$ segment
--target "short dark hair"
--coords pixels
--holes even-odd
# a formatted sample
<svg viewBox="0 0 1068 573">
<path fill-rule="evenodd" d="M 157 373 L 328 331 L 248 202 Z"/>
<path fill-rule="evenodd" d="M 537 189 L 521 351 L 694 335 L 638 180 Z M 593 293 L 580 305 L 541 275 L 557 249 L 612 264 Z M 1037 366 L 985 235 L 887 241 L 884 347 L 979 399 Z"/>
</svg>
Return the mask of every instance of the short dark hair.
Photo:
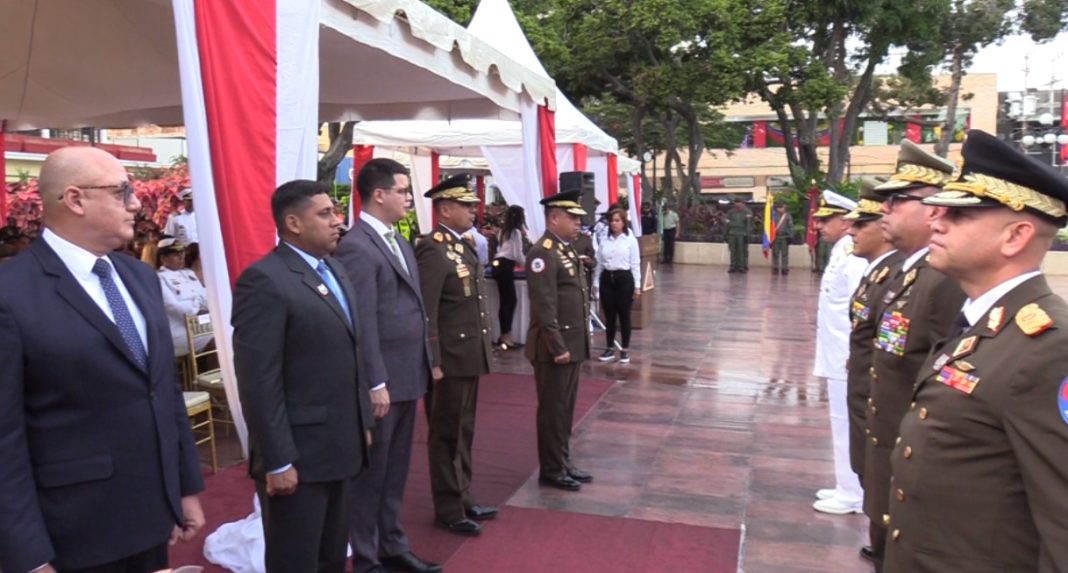
<svg viewBox="0 0 1068 573">
<path fill-rule="evenodd" d="M 271 198 L 272 215 L 278 232 L 282 233 L 285 227 L 285 220 L 286 216 L 306 205 L 312 197 L 321 194 L 329 194 L 330 188 L 327 184 L 310 180 L 294 180 L 283 184 L 276 189 Z"/>
<path fill-rule="evenodd" d="M 400 163 L 394 160 L 386 158 L 374 158 L 365 164 L 358 173 L 356 179 L 356 188 L 362 201 L 369 200 L 375 188 L 387 189 L 393 186 L 395 175 L 408 175 L 409 171 Z"/>
</svg>

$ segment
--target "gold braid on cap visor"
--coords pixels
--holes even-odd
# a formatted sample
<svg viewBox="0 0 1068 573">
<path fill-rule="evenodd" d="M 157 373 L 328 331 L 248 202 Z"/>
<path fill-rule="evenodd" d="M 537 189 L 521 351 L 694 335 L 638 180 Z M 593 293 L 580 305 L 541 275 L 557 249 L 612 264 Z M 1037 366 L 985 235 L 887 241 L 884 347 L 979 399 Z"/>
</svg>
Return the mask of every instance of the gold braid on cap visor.
<svg viewBox="0 0 1068 573">
<path fill-rule="evenodd" d="M 455 187 L 440 191 L 434 195 L 433 199 L 469 199 L 476 196 L 466 187 Z"/>
<path fill-rule="evenodd" d="M 904 181 L 918 183 L 924 183 L 933 186 L 940 187 L 951 180 L 952 175 L 940 170 L 915 164 L 902 164 L 899 168 L 897 172 L 890 177 L 890 181 Z"/>
<path fill-rule="evenodd" d="M 948 191 L 962 191 L 980 198 L 989 198 L 997 201 L 1015 211 L 1020 211 L 1027 207 L 1056 218 L 1060 218 L 1066 216 L 1066 210 L 1064 202 L 1021 185 L 979 173 L 971 173 L 963 176 L 963 180 L 945 184 L 944 189 Z"/>
</svg>

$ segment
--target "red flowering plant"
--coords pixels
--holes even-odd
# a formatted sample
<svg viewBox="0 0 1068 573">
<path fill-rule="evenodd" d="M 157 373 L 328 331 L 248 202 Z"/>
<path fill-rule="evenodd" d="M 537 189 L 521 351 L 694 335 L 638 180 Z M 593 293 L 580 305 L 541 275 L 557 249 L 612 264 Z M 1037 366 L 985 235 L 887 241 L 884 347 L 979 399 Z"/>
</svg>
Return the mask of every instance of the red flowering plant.
<svg viewBox="0 0 1068 573">
<path fill-rule="evenodd" d="M 187 163 L 179 162 L 170 167 L 161 169 L 143 168 L 130 169 L 131 181 L 134 187 L 134 192 L 141 204 L 141 210 L 136 217 L 138 221 L 150 221 L 160 228 L 164 226 L 170 215 L 177 211 L 183 203 L 178 194 L 190 185 Z M 35 237 L 40 227 L 43 211 L 36 178 L 23 177 L 20 181 L 7 184 L 8 221 L 6 227 L 0 227 L 0 243 L 17 240 L 21 236 Z"/>
</svg>

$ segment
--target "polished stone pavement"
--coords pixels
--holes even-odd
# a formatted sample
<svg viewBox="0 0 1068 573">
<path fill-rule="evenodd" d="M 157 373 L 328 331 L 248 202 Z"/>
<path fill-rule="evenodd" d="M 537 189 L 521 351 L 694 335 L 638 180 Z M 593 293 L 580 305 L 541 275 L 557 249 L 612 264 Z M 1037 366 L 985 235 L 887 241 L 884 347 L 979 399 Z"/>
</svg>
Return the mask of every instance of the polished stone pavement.
<svg viewBox="0 0 1068 573">
<path fill-rule="evenodd" d="M 812 510 L 815 490 L 834 485 L 826 387 L 811 375 L 819 276 L 798 268 L 787 276 L 772 276 L 767 268 L 729 275 L 725 267 L 677 265 L 664 267 L 658 272 L 653 325 L 634 332 L 630 365 L 587 363 L 582 376 L 617 381 L 575 430 L 571 454 L 576 463 L 597 477 L 578 494 L 539 487 L 534 476 L 509 500 L 509 505 L 666 521 L 744 530 L 739 570 L 749 573 L 853 573 L 873 570 L 856 552 L 867 537 L 865 516 L 830 516 Z M 533 373 L 520 350 L 498 354 L 497 371 Z M 1055 291 L 1068 292 L 1068 279 L 1051 279 Z M 604 338 L 599 332 L 594 344 L 603 350 Z"/>
</svg>

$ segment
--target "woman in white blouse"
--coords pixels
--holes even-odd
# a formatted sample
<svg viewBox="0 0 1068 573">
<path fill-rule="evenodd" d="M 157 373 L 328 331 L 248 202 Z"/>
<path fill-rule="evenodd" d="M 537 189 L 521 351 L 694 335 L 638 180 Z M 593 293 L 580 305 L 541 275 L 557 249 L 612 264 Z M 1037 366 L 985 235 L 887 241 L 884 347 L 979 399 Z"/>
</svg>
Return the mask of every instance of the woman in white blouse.
<svg viewBox="0 0 1068 573">
<path fill-rule="evenodd" d="M 497 285 L 499 296 L 499 310 L 500 338 L 493 344 L 504 349 L 513 349 L 522 346 L 514 341 L 511 333 L 514 313 L 517 305 L 517 297 L 514 284 L 514 270 L 517 264 L 523 264 L 525 259 L 524 248 L 524 240 L 527 232 L 524 209 L 516 204 L 508 207 L 504 215 L 502 227 L 499 233 L 496 257 L 493 263 L 493 277 Z"/>
<path fill-rule="evenodd" d="M 608 212 L 609 232 L 598 248 L 593 279 L 593 298 L 600 298 L 605 319 L 607 348 L 598 359 L 604 363 L 615 359 L 614 349 L 617 319 L 620 325 L 621 337 L 621 349 L 618 362 L 625 364 L 630 362 L 629 347 L 631 335 L 631 309 L 634 301 L 640 297 L 641 272 L 640 251 L 636 237 L 631 233 L 624 209 L 615 208 Z"/>
</svg>

